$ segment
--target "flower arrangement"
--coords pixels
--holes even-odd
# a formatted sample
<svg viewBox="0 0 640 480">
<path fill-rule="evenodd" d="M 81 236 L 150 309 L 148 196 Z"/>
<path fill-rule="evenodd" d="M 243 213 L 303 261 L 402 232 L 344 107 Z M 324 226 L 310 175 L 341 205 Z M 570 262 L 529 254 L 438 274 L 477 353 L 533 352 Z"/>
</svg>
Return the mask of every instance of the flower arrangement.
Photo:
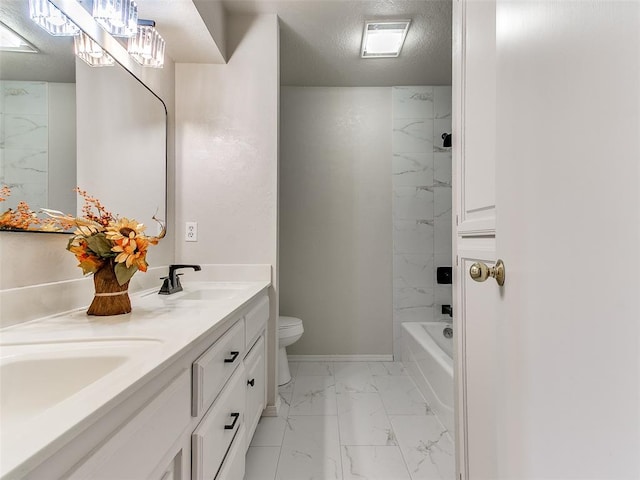
<svg viewBox="0 0 640 480">
<path fill-rule="evenodd" d="M 17 230 L 54 232 L 67 230 L 71 228 L 70 224 L 65 224 L 60 220 L 53 218 L 40 218 L 36 212 L 24 201 L 20 201 L 17 205 L 15 210 L 10 208 L 0 214 L 0 230 Z M 4 184 L 0 189 L 0 202 L 5 202 L 11 194 L 11 188 Z"/>
<path fill-rule="evenodd" d="M 29 206 L 26 202 L 19 202 L 15 210 L 10 208 L 0 215 L 0 230 L 8 230 L 64 232 L 76 228 L 66 248 L 77 257 L 80 267 L 85 275 L 92 274 L 96 293 L 87 313 L 91 315 L 113 315 L 131 312 L 131 304 L 127 293 L 129 281 L 138 270 L 146 272 L 148 265 L 146 259 L 147 252 L 150 245 L 155 245 L 166 235 L 166 225 L 155 217 L 152 218 L 162 226 L 159 236 L 151 237 L 144 234 L 145 226 L 135 220 L 117 216 L 108 211 L 99 200 L 78 187 L 74 190 L 84 199 L 82 215 L 78 217 L 54 210 L 42 208 L 40 212 L 47 216 L 41 219 Z M 0 202 L 5 201 L 11 194 L 11 188 L 3 185 L 0 189 Z"/>
<path fill-rule="evenodd" d="M 67 250 L 74 254 L 79 262 L 79 266 L 85 275 L 98 272 L 101 268 L 109 264 L 113 264 L 116 279 L 119 285 L 125 285 L 137 271 L 146 272 L 148 265 L 146 261 L 147 251 L 150 245 L 155 245 L 166 235 L 166 227 L 163 222 L 153 217 L 162 227 L 161 233 L 156 237 L 149 237 L 144 234 L 145 226 L 132 219 L 117 217 L 107 210 L 98 199 L 89 195 L 86 191 L 76 188 L 76 192 L 84 199 L 83 217 L 75 217 L 51 210 L 43 209 L 45 213 L 62 224 L 71 225 L 77 227 L 67 246 Z"/>
</svg>

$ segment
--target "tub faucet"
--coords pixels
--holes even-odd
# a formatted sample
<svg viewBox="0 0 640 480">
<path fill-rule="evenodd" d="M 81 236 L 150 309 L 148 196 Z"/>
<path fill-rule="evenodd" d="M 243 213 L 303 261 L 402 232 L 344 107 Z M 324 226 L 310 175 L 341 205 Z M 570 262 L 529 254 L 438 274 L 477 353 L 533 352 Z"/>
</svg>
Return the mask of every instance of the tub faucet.
<svg viewBox="0 0 640 480">
<path fill-rule="evenodd" d="M 187 268 L 191 268 L 195 271 L 200 271 L 201 267 L 197 265 L 175 264 L 177 265 L 169 265 L 169 273 L 167 277 L 161 277 L 164 281 L 162 286 L 158 294 L 164 295 L 168 295 L 182 291 L 183 289 L 181 285 L 179 277 L 181 274 L 176 273 L 178 269 Z"/>
</svg>

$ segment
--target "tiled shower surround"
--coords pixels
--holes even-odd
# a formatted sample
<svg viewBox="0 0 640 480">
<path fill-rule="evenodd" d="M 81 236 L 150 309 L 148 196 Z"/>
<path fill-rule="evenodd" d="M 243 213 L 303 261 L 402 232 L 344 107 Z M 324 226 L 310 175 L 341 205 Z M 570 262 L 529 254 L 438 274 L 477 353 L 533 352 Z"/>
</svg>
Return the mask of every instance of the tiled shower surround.
<svg viewBox="0 0 640 480">
<path fill-rule="evenodd" d="M 0 162 L 0 184 L 9 185 L 12 189 L 12 195 L 3 206 L 3 211 L 10 207 L 15 208 L 18 201 L 28 199 L 30 204 L 36 206 L 47 206 L 48 190 L 48 111 L 47 82 L 0 81 Z"/>
<path fill-rule="evenodd" d="M 442 133 L 451 133 L 451 86 L 413 86 L 409 87 L 394 87 L 392 92 L 393 110 L 392 162 L 393 184 L 393 297 L 394 355 L 399 358 L 403 322 L 448 320 L 449 316 L 441 315 L 441 305 L 452 305 L 451 285 L 436 285 L 436 266 L 452 266 L 451 233 L 452 228 L 451 149 L 443 147 Z"/>
</svg>

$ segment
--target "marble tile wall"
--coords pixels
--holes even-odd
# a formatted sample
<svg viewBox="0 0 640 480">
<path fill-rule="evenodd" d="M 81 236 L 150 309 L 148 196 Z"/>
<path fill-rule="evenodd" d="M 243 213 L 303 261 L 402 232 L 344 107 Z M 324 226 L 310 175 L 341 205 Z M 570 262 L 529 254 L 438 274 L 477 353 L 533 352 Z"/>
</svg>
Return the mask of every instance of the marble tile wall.
<svg viewBox="0 0 640 480">
<path fill-rule="evenodd" d="M 0 81 L 0 183 L 11 186 L 12 196 L 2 206 L 3 210 L 14 208 L 19 200 L 28 199 L 33 209 L 48 205 L 48 91 L 46 82 L 9 81 Z"/>
<path fill-rule="evenodd" d="M 392 159 L 393 193 L 393 291 L 394 355 L 399 359 L 401 351 L 400 344 L 402 322 L 448 320 L 441 313 L 441 305 L 452 303 L 451 285 L 436 285 L 436 266 L 452 266 L 451 235 L 452 221 L 451 172 L 451 148 L 443 148 L 442 133 L 451 133 L 451 86 L 412 86 L 393 88 L 392 97 L 393 106 Z"/>
</svg>

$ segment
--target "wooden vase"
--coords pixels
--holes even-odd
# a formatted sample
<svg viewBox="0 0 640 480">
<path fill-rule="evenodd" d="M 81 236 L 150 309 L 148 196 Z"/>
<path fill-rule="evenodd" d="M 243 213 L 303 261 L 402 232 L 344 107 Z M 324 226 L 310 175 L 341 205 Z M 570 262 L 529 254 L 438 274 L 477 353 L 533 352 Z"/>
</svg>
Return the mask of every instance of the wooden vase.
<svg viewBox="0 0 640 480">
<path fill-rule="evenodd" d="M 131 305 L 128 291 L 129 281 L 123 285 L 119 285 L 115 274 L 115 263 L 111 261 L 107 263 L 97 271 L 95 272 L 93 277 L 95 289 L 95 296 L 87 312 L 88 315 L 104 316 L 124 314 L 131 312 Z"/>
</svg>

